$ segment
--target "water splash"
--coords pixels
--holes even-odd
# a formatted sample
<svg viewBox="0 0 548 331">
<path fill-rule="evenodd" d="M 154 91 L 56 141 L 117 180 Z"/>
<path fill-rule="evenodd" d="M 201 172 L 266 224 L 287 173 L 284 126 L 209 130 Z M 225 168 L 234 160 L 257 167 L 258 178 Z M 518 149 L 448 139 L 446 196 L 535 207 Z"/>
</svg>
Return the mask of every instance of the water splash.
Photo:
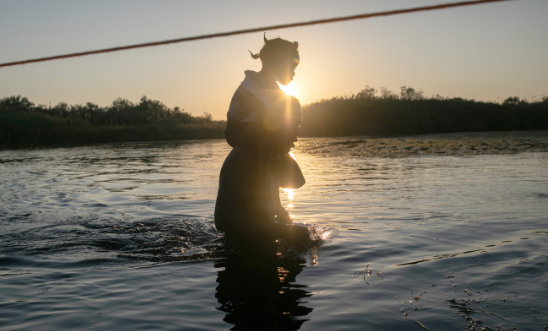
<svg viewBox="0 0 548 331">
<path fill-rule="evenodd" d="M 312 225 L 308 224 L 302 224 L 304 225 L 308 228 L 310 239 L 313 242 L 320 244 L 329 240 L 335 236 L 336 234 L 336 230 L 332 228 L 323 227 L 313 224 Z"/>
</svg>

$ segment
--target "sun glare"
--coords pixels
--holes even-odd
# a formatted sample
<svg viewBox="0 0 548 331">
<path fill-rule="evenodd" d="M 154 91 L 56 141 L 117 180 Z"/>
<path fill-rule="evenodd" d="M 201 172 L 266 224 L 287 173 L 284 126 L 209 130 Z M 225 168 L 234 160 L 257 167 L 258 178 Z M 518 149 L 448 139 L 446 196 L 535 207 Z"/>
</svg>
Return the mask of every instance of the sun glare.
<svg viewBox="0 0 548 331">
<path fill-rule="evenodd" d="M 297 92 L 297 90 L 294 84 L 293 83 L 289 83 L 289 84 L 284 86 L 284 85 L 279 84 L 280 89 L 287 95 L 296 96 Z"/>
</svg>

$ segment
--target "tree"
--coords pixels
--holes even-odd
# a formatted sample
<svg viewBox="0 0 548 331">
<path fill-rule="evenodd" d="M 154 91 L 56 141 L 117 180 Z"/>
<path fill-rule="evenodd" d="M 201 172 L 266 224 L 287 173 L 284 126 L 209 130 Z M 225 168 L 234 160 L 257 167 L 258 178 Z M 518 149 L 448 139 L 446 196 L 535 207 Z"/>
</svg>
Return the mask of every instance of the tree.
<svg viewBox="0 0 548 331">
<path fill-rule="evenodd" d="M 393 93 L 393 92 L 389 90 L 385 87 L 380 87 L 380 92 L 382 100 L 383 99 L 394 99 L 398 97 Z"/>
<path fill-rule="evenodd" d="M 366 87 L 359 92 L 358 91 L 357 98 L 362 99 L 373 99 L 377 96 L 376 95 L 377 92 L 375 88 L 370 87 L 367 85 Z"/>
<path fill-rule="evenodd" d="M 423 92 L 420 90 L 416 90 L 411 87 L 404 86 L 400 87 L 400 99 L 402 100 L 415 101 L 424 99 Z"/>
<path fill-rule="evenodd" d="M 527 101 L 516 96 L 517 97 L 509 97 L 503 101 L 503 104 L 506 105 L 512 105 L 527 104 Z"/>
<path fill-rule="evenodd" d="M 204 112 L 202 116 L 199 117 L 203 118 L 206 122 L 212 122 L 213 120 L 212 114 L 207 112 Z"/>
<path fill-rule="evenodd" d="M 6 113 L 10 112 L 14 112 L 31 111 L 35 105 L 29 101 L 26 97 L 22 97 L 20 95 L 7 97 L 0 99 L 0 112 L 4 112 Z"/>
</svg>

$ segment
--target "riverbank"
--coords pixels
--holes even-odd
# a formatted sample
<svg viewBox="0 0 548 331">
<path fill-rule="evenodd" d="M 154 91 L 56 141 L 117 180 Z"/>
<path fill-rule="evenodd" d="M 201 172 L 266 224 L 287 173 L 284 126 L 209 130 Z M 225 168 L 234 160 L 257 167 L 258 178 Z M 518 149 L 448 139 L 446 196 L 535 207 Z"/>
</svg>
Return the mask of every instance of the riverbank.
<svg viewBox="0 0 548 331">
<path fill-rule="evenodd" d="M 224 138 L 225 121 L 213 121 L 211 115 L 206 113 L 202 116 L 193 116 L 176 107 L 170 109 L 158 101 L 150 100 L 144 97 L 136 104 L 123 99 L 116 99 L 111 106 L 102 108 L 90 103 L 83 105 L 75 105 L 71 106 L 61 103 L 54 107 L 36 106 L 26 98 L 18 96 L 0 99 L 0 149 L 70 146 L 120 142 L 163 141 Z"/>
<path fill-rule="evenodd" d="M 158 122 L 142 125 L 94 125 L 81 120 L 65 119 L 43 114 L 0 114 L 0 149 L 9 149 L 76 146 L 105 143 L 129 142 L 164 141 L 223 138 L 225 126 L 224 122 L 215 122 L 195 124 L 181 124 L 165 122 Z"/>
<path fill-rule="evenodd" d="M 534 101 L 529 101 L 512 96 L 499 103 L 470 100 L 437 96 L 428 98 L 423 96 L 422 92 L 409 87 L 402 86 L 399 96 L 382 88 L 379 94 L 375 89 L 367 87 L 357 94 L 321 100 L 303 107 L 302 136 L 329 137 L 352 136 L 380 136 L 464 132 L 498 131 L 548 130 L 548 96 Z"/>
<path fill-rule="evenodd" d="M 440 133 L 506 131 L 548 130 L 548 96 L 532 102 L 515 97 L 508 98 L 501 103 L 467 100 L 460 98 L 424 97 L 421 91 L 403 86 L 398 96 L 382 88 L 380 95 L 374 88 L 366 88 L 357 94 L 321 100 L 303 106 L 302 126 L 301 131 L 303 137 L 381 136 L 403 136 Z M 205 113 L 201 116 L 194 116 L 177 107 L 169 108 L 160 102 L 143 97 L 137 104 L 124 99 L 117 99 L 109 107 L 100 107 L 91 103 L 83 105 L 68 105 L 62 102 L 53 107 L 35 105 L 25 97 L 13 96 L 0 99 L 0 149 L 32 148 L 87 145 L 103 143 L 167 141 L 201 139 L 223 139 L 226 122 L 213 120 L 211 114 Z"/>
</svg>

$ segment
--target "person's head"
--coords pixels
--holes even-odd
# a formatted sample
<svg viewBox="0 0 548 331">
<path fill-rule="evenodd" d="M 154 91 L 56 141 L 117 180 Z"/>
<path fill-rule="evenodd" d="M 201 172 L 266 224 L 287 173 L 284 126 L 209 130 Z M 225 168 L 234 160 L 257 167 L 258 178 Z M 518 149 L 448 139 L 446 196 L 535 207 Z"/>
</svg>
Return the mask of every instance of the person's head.
<svg viewBox="0 0 548 331">
<path fill-rule="evenodd" d="M 258 54 L 253 54 L 250 50 L 251 56 L 255 59 L 261 58 L 263 69 L 271 73 L 280 84 L 285 85 L 289 84 L 292 81 L 295 74 L 295 69 L 299 63 L 300 59 L 298 51 L 298 42 L 292 42 L 279 38 L 268 40 L 264 35 L 264 45 Z"/>
</svg>

